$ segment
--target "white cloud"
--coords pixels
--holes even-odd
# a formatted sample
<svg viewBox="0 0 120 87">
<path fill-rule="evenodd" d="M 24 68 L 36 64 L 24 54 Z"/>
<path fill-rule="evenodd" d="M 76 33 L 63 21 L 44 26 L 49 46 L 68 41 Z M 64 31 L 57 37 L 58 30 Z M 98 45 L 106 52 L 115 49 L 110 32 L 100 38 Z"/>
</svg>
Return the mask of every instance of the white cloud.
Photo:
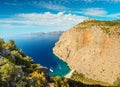
<svg viewBox="0 0 120 87">
<path fill-rule="evenodd" d="M 112 0 L 115 2 L 120 2 L 120 0 Z"/>
<path fill-rule="evenodd" d="M 116 3 L 120 2 L 120 0 L 82 0 L 80 1 L 84 1 L 88 3 L 91 2 L 99 1 L 99 2 L 103 1 L 109 3 Z"/>
<path fill-rule="evenodd" d="M 42 14 L 38 13 L 23 14 L 25 13 L 21 14 L 19 14 L 12 18 L 2 19 L 0 20 L 0 24 L 14 24 L 12 25 L 17 24 L 21 25 L 19 24 L 26 25 L 45 25 L 52 26 L 56 25 L 61 26 L 72 26 L 80 22 L 81 22 L 87 18 L 87 17 L 82 16 L 78 16 L 70 14 L 65 14 L 62 12 L 56 13 L 58 14 L 53 14 L 49 12 L 46 12 Z"/>
<path fill-rule="evenodd" d="M 105 0 L 108 2 L 112 3 L 116 3 L 120 2 L 120 0 Z"/>
<path fill-rule="evenodd" d="M 88 3 L 91 2 L 93 2 L 93 0 L 82 0 Z"/>
<path fill-rule="evenodd" d="M 114 13 L 116 14 L 111 14 L 105 16 L 107 17 L 114 18 L 118 18 L 116 19 L 120 18 L 120 13 Z"/>
<path fill-rule="evenodd" d="M 108 13 L 103 9 L 101 8 L 86 8 L 88 9 L 83 9 L 81 13 L 85 15 L 94 16 L 102 16 Z"/>
<path fill-rule="evenodd" d="M 46 8 L 51 10 L 64 11 L 68 10 L 68 8 L 62 5 L 61 6 L 61 1 L 60 3 L 56 3 L 56 1 L 52 2 L 53 1 L 46 1 L 48 2 L 42 1 L 38 2 L 40 1 L 37 2 L 36 0 L 34 3 L 34 5 L 36 5 L 40 7 Z M 57 0 L 57 2 L 58 2 L 58 1 Z"/>
<path fill-rule="evenodd" d="M 16 6 L 18 4 L 16 3 L 10 3 L 6 2 L 3 4 L 8 5 Z"/>
<path fill-rule="evenodd" d="M 70 13 L 83 15 L 88 16 L 92 16 L 96 17 L 97 16 L 101 17 L 107 14 L 107 11 L 103 10 L 105 9 L 99 8 L 86 8 L 82 9 L 78 11 L 72 10 L 74 11 L 67 11 Z"/>
<path fill-rule="evenodd" d="M 8 29 L 21 28 L 28 28 L 33 26 L 27 25 L 22 26 L 18 25 L 6 24 L 1 24 L 0 27 L 5 28 L 3 29 Z"/>
</svg>

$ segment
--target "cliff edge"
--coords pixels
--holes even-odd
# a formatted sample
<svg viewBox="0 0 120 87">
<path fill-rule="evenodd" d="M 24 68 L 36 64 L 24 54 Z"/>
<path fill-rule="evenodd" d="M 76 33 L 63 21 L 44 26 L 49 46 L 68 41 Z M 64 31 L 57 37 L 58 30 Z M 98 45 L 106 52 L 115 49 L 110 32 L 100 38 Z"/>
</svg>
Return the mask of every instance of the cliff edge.
<svg viewBox="0 0 120 87">
<path fill-rule="evenodd" d="M 85 77 L 93 80 L 105 82 L 111 84 L 112 84 L 116 81 L 119 76 L 120 78 L 120 20 L 108 21 L 101 21 L 92 19 L 88 20 L 88 19 L 73 27 L 67 31 L 63 33 L 58 42 L 56 43 L 54 48 L 53 49 L 54 53 L 60 58 L 66 62 L 67 62 L 70 67 L 75 70 L 79 73 L 82 73 Z"/>
</svg>

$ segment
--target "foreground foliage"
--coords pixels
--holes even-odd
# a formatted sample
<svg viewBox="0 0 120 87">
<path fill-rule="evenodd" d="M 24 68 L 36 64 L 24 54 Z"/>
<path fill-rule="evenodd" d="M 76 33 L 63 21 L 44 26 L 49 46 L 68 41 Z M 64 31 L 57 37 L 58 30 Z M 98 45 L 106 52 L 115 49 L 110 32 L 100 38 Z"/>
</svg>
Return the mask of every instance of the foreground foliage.
<svg viewBox="0 0 120 87">
<path fill-rule="evenodd" d="M 71 79 L 74 81 L 81 82 L 85 84 L 90 84 L 88 85 L 92 84 L 90 85 L 94 84 L 95 85 L 101 84 L 103 86 L 114 86 L 111 84 L 103 82 L 90 79 L 86 78 L 81 72 L 80 74 L 75 71 L 72 76 Z"/>
<path fill-rule="evenodd" d="M 0 86 L 7 87 L 5 86 L 10 87 L 26 87 L 24 86 L 33 87 L 44 87 L 47 83 L 47 81 L 44 74 L 44 71 L 40 70 L 42 68 L 44 68 L 38 64 L 35 64 L 33 60 L 29 57 L 24 54 L 22 50 L 19 51 L 17 47 L 14 42 L 15 41 L 10 40 L 9 42 L 5 43 L 4 40 L 0 39 Z"/>
</svg>

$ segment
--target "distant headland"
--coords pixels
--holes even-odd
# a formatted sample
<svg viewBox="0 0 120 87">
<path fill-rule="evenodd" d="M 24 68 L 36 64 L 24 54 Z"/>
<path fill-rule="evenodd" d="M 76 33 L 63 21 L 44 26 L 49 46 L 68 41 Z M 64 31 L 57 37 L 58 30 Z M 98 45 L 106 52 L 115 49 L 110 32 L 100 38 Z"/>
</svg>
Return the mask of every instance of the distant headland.
<svg viewBox="0 0 120 87">
<path fill-rule="evenodd" d="M 39 35 L 52 34 L 59 34 L 60 35 L 64 32 L 66 31 L 53 31 L 51 32 L 40 32 L 30 33 L 27 35 Z"/>
</svg>

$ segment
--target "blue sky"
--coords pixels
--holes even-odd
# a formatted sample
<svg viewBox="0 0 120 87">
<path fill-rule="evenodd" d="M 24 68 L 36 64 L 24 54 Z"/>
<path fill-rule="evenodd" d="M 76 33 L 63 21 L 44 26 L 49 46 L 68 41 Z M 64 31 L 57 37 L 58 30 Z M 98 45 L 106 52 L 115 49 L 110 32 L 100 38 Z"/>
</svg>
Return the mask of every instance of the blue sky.
<svg viewBox="0 0 120 87">
<path fill-rule="evenodd" d="M 79 23 L 88 18 L 93 18 L 101 20 L 113 20 L 120 19 L 120 0 L 0 0 L 0 37 L 8 36 L 17 34 L 21 34 L 35 32 L 45 32 L 62 30 L 66 30 L 75 25 Z"/>
</svg>

